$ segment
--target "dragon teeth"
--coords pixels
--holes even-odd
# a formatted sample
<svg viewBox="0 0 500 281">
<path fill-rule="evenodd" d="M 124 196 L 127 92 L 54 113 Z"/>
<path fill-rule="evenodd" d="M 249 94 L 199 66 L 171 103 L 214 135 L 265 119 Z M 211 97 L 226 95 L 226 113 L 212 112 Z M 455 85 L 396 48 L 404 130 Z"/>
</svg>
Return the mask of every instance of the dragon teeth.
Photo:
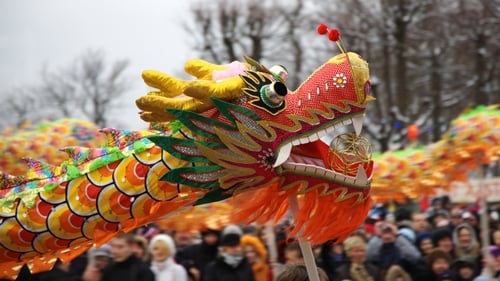
<svg viewBox="0 0 500 281">
<path fill-rule="evenodd" d="M 363 126 L 363 118 L 365 118 L 361 115 L 362 116 L 357 116 L 352 118 L 352 122 L 356 135 L 359 136 L 362 130 Z"/>
<path fill-rule="evenodd" d="M 285 162 L 289 157 L 291 153 L 292 147 L 293 146 L 292 143 L 289 143 L 280 148 L 278 152 L 277 158 L 273 166 L 274 168 L 279 166 Z"/>
</svg>

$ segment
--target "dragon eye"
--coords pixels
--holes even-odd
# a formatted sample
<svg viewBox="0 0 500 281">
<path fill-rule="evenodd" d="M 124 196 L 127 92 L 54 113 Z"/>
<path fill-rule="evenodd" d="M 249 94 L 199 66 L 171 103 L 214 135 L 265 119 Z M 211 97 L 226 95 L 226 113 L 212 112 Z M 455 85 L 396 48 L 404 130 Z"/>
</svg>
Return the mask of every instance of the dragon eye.
<svg viewBox="0 0 500 281">
<path fill-rule="evenodd" d="M 287 79 L 288 75 L 288 71 L 287 70 L 284 66 L 280 65 L 273 65 L 269 70 L 270 72 L 276 80 L 284 83 Z"/>
<path fill-rule="evenodd" d="M 371 96 L 372 92 L 371 89 L 371 85 L 370 81 L 367 81 L 364 86 L 365 95 L 367 96 Z"/>
</svg>

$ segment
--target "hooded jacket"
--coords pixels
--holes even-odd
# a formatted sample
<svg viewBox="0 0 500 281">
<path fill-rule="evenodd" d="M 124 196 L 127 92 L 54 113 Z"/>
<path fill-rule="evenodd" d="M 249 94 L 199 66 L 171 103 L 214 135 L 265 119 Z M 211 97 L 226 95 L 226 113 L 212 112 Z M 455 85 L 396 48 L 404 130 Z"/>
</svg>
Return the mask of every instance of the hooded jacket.
<svg viewBox="0 0 500 281">
<path fill-rule="evenodd" d="M 254 275 L 256 281 L 267 281 L 272 280 L 272 275 L 268 264 L 267 263 L 267 251 L 265 247 L 261 241 L 256 237 L 252 235 L 243 235 L 241 238 L 241 245 L 243 249 L 247 246 L 252 246 L 257 253 L 258 259 L 255 263 L 251 265 Z"/>
<path fill-rule="evenodd" d="M 480 248 L 476 234 L 475 229 L 467 223 L 463 223 L 456 226 L 453 231 L 452 235 L 452 239 L 454 246 L 454 252 L 456 257 L 460 258 L 464 258 L 470 260 L 474 260 L 478 258 L 480 254 Z M 464 228 L 467 229 L 471 235 L 471 244 L 467 247 L 462 247 L 458 239 L 458 235 L 459 231 Z"/>
</svg>

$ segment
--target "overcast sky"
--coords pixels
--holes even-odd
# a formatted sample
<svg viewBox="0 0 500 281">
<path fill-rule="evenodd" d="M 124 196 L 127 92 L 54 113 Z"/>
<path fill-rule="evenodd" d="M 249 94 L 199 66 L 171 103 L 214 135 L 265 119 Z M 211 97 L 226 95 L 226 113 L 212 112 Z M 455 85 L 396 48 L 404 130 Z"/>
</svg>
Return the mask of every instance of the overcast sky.
<svg viewBox="0 0 500 281">
<path fill-rule="evenodd" d="M 125 116 L 119 122 L 113 121 L 124 129 L 142 129 L 148 125 L 139 119 L 135 105 L 135 99 L 147 92 L 140 75 L 143 69 L 155 69 L 170 73 L 178 73 L 182 68 L 185 60 L 193 56 L 186 33 L 182 27 L 188 8 L 188 1 L 153 0 L 17 0 L 0 0 L 0 94 L 15 87 L 35 84 L 39 78 L 42 65 L 46 64 L 52 69 L 66 66 L 87 49 L 100 49 L 104 51 L 108 62 L 124 58 L 129 59 L 131 64 L 126 74 L 133 79 L 134 87 L 122 101 L 123 107 L 120 116 Z"/>
</svg>

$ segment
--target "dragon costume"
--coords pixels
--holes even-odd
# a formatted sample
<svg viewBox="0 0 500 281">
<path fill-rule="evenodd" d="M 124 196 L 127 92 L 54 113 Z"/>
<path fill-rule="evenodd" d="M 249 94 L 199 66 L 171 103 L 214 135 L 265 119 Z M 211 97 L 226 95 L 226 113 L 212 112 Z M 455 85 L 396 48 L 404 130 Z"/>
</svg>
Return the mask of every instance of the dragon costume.
<svg viewBox="0 0 500 281">
<path fill-rule="evenodd" d="M 144 71 L 143 76 L 146 83 L 158 90 L 139 98 L 136 105 L 142 110 L 141 117 L 152 124 L 151 129 L 142 131 L 103 129 L 108 143 L 99 148 L 65 147 L 70 159 L 57 167 L 40 161 L 30 166 L 26 176 L 18 177 L 4 175 L 2 179 L 3 194 L 0 203 L 0 277 L 13 278 L 25 262 L 33 272 L 49 270 L 56 260 L 69 261 L 92 246 L 102 244 L 115 236 L 194 205 L 219 201 L 230 197 L 238 212 L 235 217 L 238 222 L 266 221 L 281 218 L 294 203 L 296 212 L 293 234 L 315 243 L 334 238 L 343 240 L 364 220 L 370 206 L 369 190 L 373 167 L 368 144 L 358 138 L 366 105 L 371 98 L 368 65 L 358 54 L 342 52 L 319 67 L 294 91 L 286 88 L 286 68 L 278 66 L 268 69 L 251 59 L 226 65 L 216 65 L 200 60 L 187 61 L 185 70 L 197 79 L 183 80 L 155 71 Z M 356 132 L 333 140 L 333 148 L 320 140 L 352 122 Z"/>
</svg>

